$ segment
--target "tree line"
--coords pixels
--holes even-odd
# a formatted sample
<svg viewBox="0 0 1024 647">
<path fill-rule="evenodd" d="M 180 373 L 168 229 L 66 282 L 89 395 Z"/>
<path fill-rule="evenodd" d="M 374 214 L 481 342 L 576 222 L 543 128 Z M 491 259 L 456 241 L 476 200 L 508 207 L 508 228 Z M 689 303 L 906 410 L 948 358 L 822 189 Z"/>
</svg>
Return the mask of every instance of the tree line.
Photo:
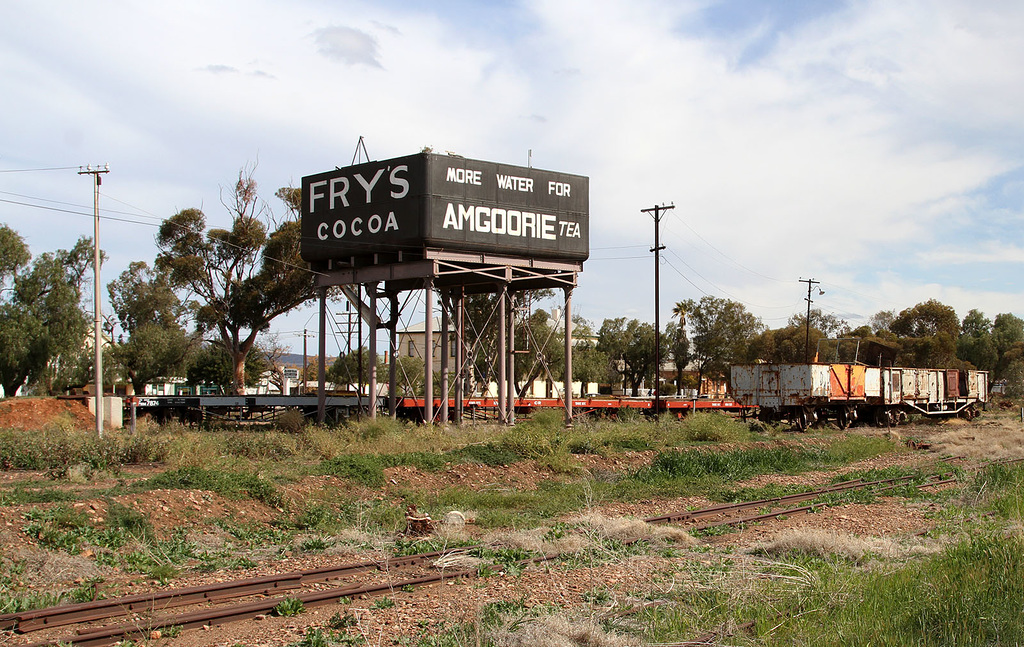
<svg viewBox="0 0 1024 647">
<path fill-rule="evenodd" d="M 314 275 L 300 257 L 299 189 L 285 186 L 274 193 L 285 208 L 279 217 L 259 195 L 252 165 L 242 169 L 233 185 L 222 191 L 222 204 L 231 219 L 228 228 L 209 227 L 204 212 L 187 207 L 162 222 L 156 236 L 158 253 L 152 264 L 137 260 L 106 286 L 113 312 L 102 322 L 107 338 L 104 383 L 129 380 L 137 393 L 156 378 L 186 377 L 190 384 L 217 385 L 227 392 L 240 393 L 269 370 L 279 379 L 283 344 L 267 331 L 276 317 L 316 298 Z M 675 376 L 658 384 L 664 393 L 677 393 L 684 388 L 702 389 L 706 379 L 727 381 L 730 364 L 755 361 L 800 362 L 817 351 L 819 339 L 845 337 L 868 341 L 890 350 L 893 363 L 910 367 L 973 368 L 991 371 L 993 380 L 1005 380 L 1010 394 L 1024 391 L 1024 320 L 1008 312 L 989 317 L 973 308 L 960 320 L 952 307 L 932 299 L 900 311 L 880 311 L 859 327 L 817 309 L 795 314 L 781 328 L 771 329 L 737 301 L 709 296 L 676 302 L 672 318 L 658 337 L 651 323 L 623 317 L 606 319 L 598 326 L 578 316 L 573 319 L 573 380 L 585 383 L 619 384 L 633 396 L 655 385 L 655 338 L 660 337 L 660 356 L 675 363 Z M 89 341 L 90 317 L 82 303 L 93 260 L 91 239 L 83 237 L 71 249 L 32 255 L 20 234 L 0 223 L 0 384 L 6 393 L 56 394 L 91 381 L 93 354 Z M 554 295 L 548 290 L 518 295 L 514 372 L 521 392 L 534 380 L 562 381 L 565 348 L 553 313 L 532 306 Z M 470 334 L 478 340 L 470 388 L 495 379 L 495 293 L 466 299 Z M 383 370 L 382 358 L 370 358 L 365 349 L 340 356 L 330 368 L 327 380 L 347 384 L 358 382 L 358 359 L 362 354 L 364 383 L 373 364 Z M 422 390 L 422 358 L 398 357 L 398 368 L 405 393 Z"/>
<path fill-rule="evenodd" d="M 862 348 L 882 348 L 893 366 L 974 369 L 990 371 L 992 381 L 1005 381 L 1008 395 L 1024 396 L 1024 320 L 1011 313 L 999 313 L 992 319 L 972 308 L 961 321 L 952 307 L 932 299 L 900 311 L 882 310 L 871 317 L 868 323 L 855 328 L 840 318 L 817 309 L 810 310 L 810 326 L 806 313 L 793 314 L 782 328 L 769 329 L 740 302 L 708 296 L 678 302 L 673 309 L 673 318 L 662 335 L 661 356 L 676 363 L 676 379 L 660 385 L 664 393 L 678 392 L 683 387 L 701 389 L 705 378 L 727 382 L 730 364 L 751 362 L 800 363 L 808 360 L 851 361 L 850 345 L 824 344 L 819 357 L 819 341 L 843 338 L 861 342 L 860 361 L 870 362 Z M 654 385 L 654 326 L 636 320 L 608 319 L 600 327 L 596 349 L 608 354 L 612 379 L 618 379 L 636 395 L 641 384 Z"/>
<path fill-rule="evenodd" d="M 185 376 L 190 383 L 217 385 L 239 394 L 284 353 L 284 349 L 267 331 L 274 318 L 315 297 L 314 277 L 299 255 L 299 189 L 284 187 L 274 193 L 285 205 L 284 215 L 279 218 L 258 194 L 253 165 L 242 169 L 232 187 L 222 190 L 222 203 L 231 218 L 229 228 L 208 227 L 204 212 L 195 208 L 183 209 L 161 223 L 156 238 L 158 253 L 152 265 L 138 260 L 106 286 L 113 312 L 104 319 L 104 383 L 109 386 L 121 378 L 130 381 L 138 394 L 155 378 Z M 19 391 L 35 394 L 56 394 L 89 382 L 94 367 L 89 316 L 83 306 L 83 286 L 89 285 L 93 260 L 91 239 L 83 236 L 72 249 L 32 256 L 22 237 L 9 226 L 0 224 L 0 384 L 8 396 Z"/>
</svg>

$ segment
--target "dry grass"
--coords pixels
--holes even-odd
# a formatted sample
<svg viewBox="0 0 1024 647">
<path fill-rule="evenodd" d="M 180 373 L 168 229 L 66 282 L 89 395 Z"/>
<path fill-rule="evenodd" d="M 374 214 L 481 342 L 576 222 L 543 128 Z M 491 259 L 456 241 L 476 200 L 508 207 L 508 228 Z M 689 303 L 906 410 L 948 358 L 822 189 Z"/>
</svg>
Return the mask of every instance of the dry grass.
<svg viewBox="0 0 1024 647">
<path fill-rule="evenodd" d="M 687 545 L 693 545 L 698 541 L 685 530 L 673 526 L 649 524 L 640 519 L 629 517 L 610 517 L 594 512 L 589 512 L 574 519 L 572 523 L 589 528 L 605 538 L 625 542 L 630 542 L 642 540 L 669 542 Z"/>
<path fill-rule="evenodd" d="M 564 554 L 578 553 L 595 548 L 604 539 L 622 542 L 649 541 L 653 543 L 673 543 L 688 546 L 695 544 L 697 540 L 685 530 L 676 527 L 649 524 L 639 519 L 628 517 L 609 517 L 594 511 L 569 519 L 569 523 L 574 526 L 574 530 L 553 538 L 549 534 L 550 529 L 545 527 L 527 530 L 493 532 L 483 538 L 483 543 L 495 548 L 517 548 L 541 554 L 559 553 Z"/>
<path fill-rule="evenodd" d="M 546 554 L 550 552 L 556 552 L 556 544 L 545 539 L 547 528 L 538 528 L 529 530 L 509 531 L 500 531 L 489 533 L 482 538 L 482 543 L 495 548 L 507 548 L 520 549 L 542 554 Z"/>
<path fill-rule="evenodd" d="M 798 553 L 825 558 L 840 557 L 860 564 L 873 556 L 894 559 L 919 554 L 931 554 L 939 551 L 941 546 L 938 542 L 923 540 L 899 542 L 887 538 L 863 537 L 849 533 L 815 528 L 794 528 L 781 531 L 769 540 L 752 546 L 747 552 L 771 555 L 782 555 L 788 553 Z"/>
<path fill-rule="evenodd" d="M 641 644 L 636 638 L 610 633 L 604 630 L 598 621 L 592 618 L 572 618 L 561 615 L 553 615 L 539 618 L 514 631 L 505 626 L 488 632 L 490 643 L 497 647 L 628 647 Z"/>
<path fill-rule="evenodd" d="M 1016 415 L 1003 413 L 989 412 L 971 423 L 957 419 L 951 419 L 929 427 L 922 426 L 908 430 L 907 435 L 914 435 L 918 431 L 933 444 L 933 450 L 942 454 L 992 460 L 999 460 L 1024 457 L 1024 426 Z"/>
<path fill-rule="evenodd" d="M 81 555 L 71 555 L 64 552 L 30 548 L 19 551 L 17 558 L 23 565 L 22 579 L 28 586 L 43 589 L 70 584 L 76 580 L 80 581 L 104 576 L 111 571 L 97 565 L 95 561 Z"/>
</svg>

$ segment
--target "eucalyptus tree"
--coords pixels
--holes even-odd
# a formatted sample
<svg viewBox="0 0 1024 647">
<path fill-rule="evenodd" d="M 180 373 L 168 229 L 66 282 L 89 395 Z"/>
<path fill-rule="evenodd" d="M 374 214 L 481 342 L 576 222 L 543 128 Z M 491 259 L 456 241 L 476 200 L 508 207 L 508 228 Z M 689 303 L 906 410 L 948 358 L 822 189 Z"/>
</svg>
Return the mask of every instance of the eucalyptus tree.
<svg viewBox="0 0 1024 647">
<path fill-rule="evenodd" d="M 64 384 L 54 379 L 56 375 L 72 373 L 79 368 L 89 328 L 89 319 L 81 307 L 81 285 L 92 260 L 92 241 L 82 237 L 72 249 L 42 254 L 33 259 L 23 239 L 12 228 L 0 224 L 0 350 L 0 383 L 6 395 L 13 395 L 28 382 L 38 383 L 47 392 Z"/>
<path fill-rule="evenodd" d="M 598 333 L 597 349 L 607 355 L 613 371 L 622 379 L 624 386 L 628 386 L 633 396 L 639 395 L 640 385 L 645 382 L 658 386 L 655 379 L 655 330 L 653 324 L 634 319 L 616 318 L 605 320 Z M 668 356 L 663 347 L 661 356 Z M 666 340 L 662 339 L 662 346 Z"/>
<path fill-rule="evenodd" d="M 182 324 L 186 314 L 185 308 L 175 293 L 165 275 L 155 272 L 143 261 L 134 262 L 113 281 L 108 284 L 108 292 L 117 323 L 117 335 L 112 337 L 111 358 L 122 367 L 136 394 L 143 394 L 145 385 L 156 378 L 183 375 L 187 356 L 195 341 Z"/>
<path fill-rule="evenodd" d="M 186 208 L 163 222 L 157 236 L 158 253 L 156 269 L 167 274 L 170 285 L 188 295 L 185 302 L 194 312 L 198 328 L 211 337 L 230 356 L 233 377 L 231 390 L 239 394 L 244 392 L 246 358 L 261 334 L 275 318 L 316 297 L 314 275 L 299 255 L 301 234 L 297 211 L 296 189 L 283 189 L 276 192 L 288 208 L 288 216 L 279 222 L 258 195 L 252 167 L 242 169 L 227 199 L 222 200 L 231 220 L 228 228 L 207 228 L 206 216 L 200 209 Z"/>
<path fill-rule="evenodd" d="M 698 372 L 698 388 L 702 388 L 704 376 L 724 380 L 732 363 L 744 361 L 749 343 L 764 327 L 760 319 L 748 311 L 742 303 L 710 296 L 706 296 L 697 301 L 690 299 L 678 303 L 677 308 L 685 313 L 687 324 L 691 332 L 691 355 Z"/>
</svg>

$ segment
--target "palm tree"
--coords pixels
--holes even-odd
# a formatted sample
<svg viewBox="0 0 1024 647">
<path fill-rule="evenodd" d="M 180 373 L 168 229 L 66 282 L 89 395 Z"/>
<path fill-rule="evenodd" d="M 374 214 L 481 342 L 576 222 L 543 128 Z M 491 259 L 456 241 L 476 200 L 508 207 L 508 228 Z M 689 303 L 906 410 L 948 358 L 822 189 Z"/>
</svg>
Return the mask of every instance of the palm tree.
<svg viewBox="0 0 1024 647">
<path fill-rule="evenodd" d="M 678 317 L 680 326 L 686 326 L 686 317 L 685 302 L 677 302 L 673 308 L 672 313 L 673 317 Z"/>
</svg>

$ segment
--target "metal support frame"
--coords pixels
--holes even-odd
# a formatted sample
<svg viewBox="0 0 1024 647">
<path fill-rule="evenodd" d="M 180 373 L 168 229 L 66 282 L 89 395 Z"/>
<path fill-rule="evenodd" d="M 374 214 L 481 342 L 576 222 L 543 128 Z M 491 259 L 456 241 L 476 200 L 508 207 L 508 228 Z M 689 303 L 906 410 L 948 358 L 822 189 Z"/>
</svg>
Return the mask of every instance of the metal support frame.
<svg viewBox="0 0 1024 647">
<path fill-rule="evenodd" d="M 389 391 L 389 415 L 393 418 L 397 418 L 397 362 L 399 354 L 397 329 L 399 316 L 398 294 L 392 293 L 388 295 L 389 305 L 389 319 L 388 323 L 389 339 L 389 375 L 388 379 Z"/>
<path fill-rule="evenodd" d="M 423 414 L 424 424 L 433 424 L 433 345 L 433 308 L 434 286 L 433 277 L 427 277 L 424 281 L 424 314 L 425 318 L 424 361 L 424 410 Z"/>
<path fill-rule="evenodd" d="M 506 335 L 507 331 L 506 326 L 507 316 L 506 312 L 507 300 L 507 285 L 502 285 L 498 303 L 498 347 L 497 351 L 498 361 L 498 401 L 499 415 L 501 422 L 508 424 L 507 407 L 507 391 L 506 387 L 507 381 L 507 355 L 505 351 L 507 347 Z"/>
<path fill-rule="evenodd" d="M 375 284 L 370 286 L 368 291 L 372 321 L 370 324 L 371 333 L 368 341 L 369 357 L 370 364 L 369 371 L 369 417 L 374 420 L 377 416 L 377 336 L 376 332 L 379 327 L 379 323 L 377 315 L 377 287 Z M 361 347 L 359 350 L 359 357 L 362 358 Z"/>
<path fill-rule="evenodd" d="M 451 317 L 455 319 L 456 350 L 455 365 L 455 421 L 461 425 L 464 416 L 463 401 L 468 392 L 471 376 L 466 328 L 465 295 L 480 293 L 499 293 L 498 314 L 498 399 L 499 419 L 506 424 L 513 424 L 515 419 L 514 352 L 514 313 L 515 293 L 528 289 L 561 288 L 565 292 L 567 368 L 565 394 L 567 424 L 572 419 L 571 328 L 571 294 L 582 266 L 581 262 L 551 261 L 487 254 L 478 254 L 425 249 L 420 259 L 397 263 L 331 267 L 317 276 L 317 284 L 321 289 L 322 309 L 325 313 L 325 294 L 328 287 L 339 286 L 374 332 L 371 338 L 371 358 L 376 356 L 375 332 L 379 328 L 388 330 L 389 344 L 388 408 L 391 416 L 397 416 L 397 362 L 400 352 L 398 346 L 399 292 L 423 289 L 425 301 L 424 422 L 430 424 L 434 419 L 433 351 L 434 290 L 441 294 L 441 386 L 440 417 L 444 422 L 452 417 L 447 405 L 451 376 L 449 357 Z M 389 303 L 389 320 L 381 324 L 376 312 L 376 299 L 385 295 Z M 376 373 L 371 367 L 371 417 L 376 405 Z M 369 303 L 364 303 L 356 287 L 371 284 L 368 290 Z M 321 323 L 321 364 L 325 355 L 325 323 Z"/>
<path fill-rule="evenodd" d="M 465 310 L 464 297 L 461 287 L 453 304 L 456 320 L 456 370 L 454 396 L 455 402 L 455 422 L 462 425 L 464 413 L 464 396 L 467 386 L 466 381 L 467 370 L 465 336 Z"/>
<path fill-rule="evenodd" d="M 441 295 L 441 304 L 442 308 L 441 317 L 440 346 L 440 367 L 441 385 L 440 389 L 441 395 L 439 417 L 442 424 L 447 424 L 449 417 L 448 395 L 449 391 L 449 350 L 450 346 L 449 337 L 449 324 L 450 296 L 446 290 Z"/>
<path fill-rule="evenodd" d="M 564 339 L 565 347 L 564 351 L 565 359 L 564 389 L 565 407 L 565 422 L 567 426 L 571 426 L 573 417 L 573 410 L 572 401 L 573 393 L 572 334 L 572 288 L 566 286 L 564 290 Z"/>
<path fill-rule="evenodd" d="M 318 404 L 317 413 L 317 422 L 323 424 L 325 419 L 326 405 L 326 391 L 325 387 L 326 377 L 325 354 L 326 356 L 326 308 L 327 288 L 322 286 L 319 290 L 319 319 L 318 323 L 319 329 L 318 350 L 319 354 L 318 361 L 318 377 L 317 400 Z"/>
<path fill-rule="evenodd" d="M 507 391 L 507 411 L 506 420 L 509 425 L 515 424 L 515 403 L 518 395 L 515 386 L 515 322 L 516 318 L 515 293 L 507 292 L 508 303 L 507 308 L 508 320 L 504 323 L 508 326 L 507 341 L 508 373 L 505 386 Z"/>
</svg>

